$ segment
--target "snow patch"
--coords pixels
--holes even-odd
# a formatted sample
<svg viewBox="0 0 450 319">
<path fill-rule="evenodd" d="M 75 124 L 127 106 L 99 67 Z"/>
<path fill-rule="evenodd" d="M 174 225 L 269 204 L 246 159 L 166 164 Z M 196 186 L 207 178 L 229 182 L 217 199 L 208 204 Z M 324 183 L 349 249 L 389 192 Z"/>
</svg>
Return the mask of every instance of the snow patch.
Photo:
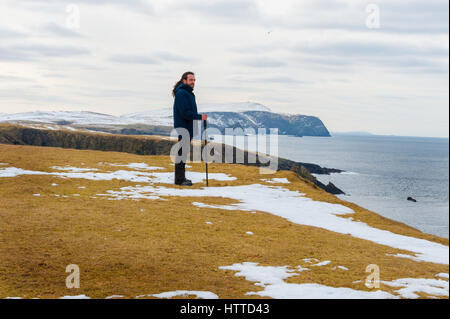
<svg viewBox="0 0 450 319">
<path fill-rule="evenodd" d="M 449 296 L 449 282 L 444 280 L 436 279 L 409 278 L 408 278 L 404 278 L 398 279 L 388 282 L 389 281 L 380 281 L 384 284 L 393 287 L 403 287 L 396 291 L 401 297 L 411 299 L 416 299 L 420 297 L 417 293 L 421 292 L 424 293 L 436 296 Z"/>
<path fill-rule="evenodd" d="M 111 295 L 113 296 L 108 296 L 104 299 L 111 299 L 124 298 L 124 296 L 122 295 Z"/>
<path fill-rule="evenodd" d="M 137 163 L 123 164 L 105 163 L 106 164 L 110 166 L 126 167 L 131 169 L 146 170 L 162 170 L 166 168 L 160 167 L 156 167 L 148 166 L 148 164 L 144 163 Z"/>
<path fill-rule="evenodd" d="M 259 179 L 262 181 L 266 181 L 268 183 L 280 183 L 287 184 L 291 182 L 286 178 L 273 178 L 271 179 Z"/>
<path fill-rule="evenodd" d="M 327 265 L 331 263 L 332 262 L 328 260 L 326 261 L 320 262 L 316 264 L 312 265 L 313 266 L 323 266 Z"/>
<path fill-rule="evenodd" d="M 315 258 L 304 258 L 303 261 L 309 263 L 315 262 L 319 262 L 319 260 Z"/>
<path fill-rule="evenodd" d="M 439 277 L 449 279 L 449 274 L 447 273 L 440 273 L 434 276 Z"/>
<path fill-rule="evenodd" d="M 228 205 L 212 205 L 199 202 L 192 202 L 193 205 L 198 207 L 205 208 L 223 209 L 228 210 L 236 210 L 236 206 Z"/>
<path fill-rule="evenodd" d="M 51 173 L 35 171 L 25 170 L 19 168 L 13 167 L 8 167 L 6 168 L 0 168 L 0 178 L 5 177 L 15 177 L 21 175 L 44 175 L 49 174 Z"/>
<path fill-rule="evenodd" d="M 34 171 L 26 170 L 14 167 L 0 168 L 0 177 L 14 177 L 22 175 L 53 175 L 58 177 L 73 178 L 79 178 L 91 180 L 111 180 L 115 179 L 135 182 L 152 183 L 158 183 L 173 184 L 173 172 L 167 172 L 163 173 L 135 171 L 121 170 L 106 173 L 93 171 L 97 171 L 99 169 L 70 167 L 61 167 L 55 166 L 51 168 L 68 172 L 52 172 Z M 236 180 L 236 178 L 223 173 L 211 173 L 207 176 L 211 179 L 222 181 L 229 181 Z M 202 182 L 205 177 L 205 173 L 195 172 L 189 172 L 188 175 L 193 182 Z"/>
<path fill-rule="evenodd" d="M 55 166 L 50 167 L 50 168 L 58 170 L 73 172 L 85 172 L 98 171 L 98 169 L 94 168 L 80 168 L 68 166 L 65 167 Z"/>
<path fill-rule="evenodd" d="M 230 266 L 222 266 L 218 269 L 237 271 L 235 276 L 240 277 L 245 277 L 245 279 L 249 281 L 256 282 L 255 285 L 265 287 L 268 285 L 279 285 L 284 283 L 284 279 L 294 276 L 299 275 L 293 270 L 288 268 L 288 266 L 258 266 L 258 263 L 252 262 L 245 262 L 241 263 L 236 263 Z"/>
<path fill-rule="evenodd" d="M 264 297 L 269 297 L 279 299 L 363 299 L 397 298 L 391 294 L 383 291 L 366 292 L 343 287 L 339 288 L 332 287 L 316 284 L 297 284 L 287 283 L 283 280 L 290 277 L 300 275 L 294 271 L 287 268 L 288 266 L 277 267 L 269 266 L 258 266 L 259 263 L 245 262 L 240 264 L 234 264 L 230 266 L 225 266 L 219 267 L 219 269 L 237 271 L 235 275 L 245 277 L 246 280 L 256 282 L 255 285 L 264 287 L 264 290 L 256 292 L 247 292 L 246 295 L 258 295 Z"/>
<path fill-rule="evenodd" d="M 74 296 L 67 296 L 61 297 L 58 299 L 90 299 L 92 298 L 85 296 L 87 295 L 78 295 Z"/>
<path fill-rule="evenodd" d="M 385 254 L 388 256 L 392 256 L 400 258 L 405 258 L 410 259 L 414 261 L 418 262 L 422 261 L 422 259 L 418 257 L 405 254 L 400 254 L 401 253 L 397 254 Z"/>
</svg>

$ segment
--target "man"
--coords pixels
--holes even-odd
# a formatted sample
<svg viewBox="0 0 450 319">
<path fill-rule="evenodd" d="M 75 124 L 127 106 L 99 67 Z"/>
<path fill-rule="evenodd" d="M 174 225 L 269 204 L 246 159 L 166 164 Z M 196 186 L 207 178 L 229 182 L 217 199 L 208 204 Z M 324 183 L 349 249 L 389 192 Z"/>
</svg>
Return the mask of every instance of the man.
<svg viewBox="0 0 450 319">
<path fill-rule="evenodd" d="M 172 93 L 175 99 L 173 108 L 174 128 L 185 128 L 189 133 L 189 150 L 193 135 L 193 120 L 207 120 L 207 114 L 198 114 L 195 96 L 193 92 L 196 80 L 194 72 L 185 72 L 179 81 L 174 86 Z M 192 186 L 192 181 L 185 178 L 185 170 L 186 158 L 182 158 L 180 162 L 175 164 L 175 184 L 185 186 Z M 182 155 L 182 147 L 177 154 Z M 178 135 L 178 141 L 181 141 L 181 135 Z M 188 154 L 186 150 L 184 154 Z"/>
</svg>

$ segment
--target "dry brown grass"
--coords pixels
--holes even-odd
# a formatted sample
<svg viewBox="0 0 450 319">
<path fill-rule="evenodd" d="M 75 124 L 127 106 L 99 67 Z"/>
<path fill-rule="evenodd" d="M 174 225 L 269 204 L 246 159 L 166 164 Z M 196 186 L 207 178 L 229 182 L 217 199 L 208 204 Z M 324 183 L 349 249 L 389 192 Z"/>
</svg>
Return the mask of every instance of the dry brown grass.
<svg viewBox="0 0 450 319">
<path fill-rule="evenodd" d="M 244 293 L 263 289 L 229 271 L 221 270 L 217 267 L 249 261 L 272 266 L 309 266 L 301 259 L 308 258 L 333 261 L 329 266 L 317 267 L 285 281 L 295 283 L 317 283 L 330 286 L 369 290 L 363 283 L 367 275 L 365 271 L 367 264 L 378 264 L 381 270 L 381 280 L 387 281 L 399 278 L 434 278 L 435 273 L 448 272 L 448 266 L 393 257 L 387 255 L 407 252 L 318 228 L 294 224 L 282 218 L 263 212 L 254 213 L 197 207 L 191 204 L 199 197 L 165 197 L 169 201 L 153 200 L 129 200 L 113 201 L 102 198 L 92 199 L 95 194 L 141 183 L 121 181 L 92 181 L 81 179 L 64 179 L 52 176 L 26 175 L 17 177 L 0 179 L 0 299 L 9 296 L 55 298 L 66 295 L 85 294 L 95 299 L 118 294 L 131 298 L 144 294 L 153 294 L 176 290 L 198 290 L 215 292 L 221 298 L 255 298 Z M 169 171 L 173 170 L 168 156 L 141 156 L 123 153 L 8 145 L 0 144 L 0 163 L 31 170 L 52 171 L 51 166 L 72 166 L 104 169 L 98 162 L 123 163 L 144 162 L 151 166 L 165 167 Z M 312 199 L 346 205 L 355 211 L 354 217 L 375 227 L 448 245 L 448 239 L 422 233 L 406 225 L 382 217 L 358 206 L 341 200 L 327 193 L 289 171 L 280 171 L 273 175 L 260 175 L 258 168 L 241 165 L 209 163 L 209 173 L 221 172 L 238 177 L 235 181 L 209 181 L 210 186 L 218 186 L 261 183 L 260 178 L 285 177 L 292 182 L 282 186 L 305 194 Z M 78 264 L 81 271 L 81 289 L 70 290 L 65 287 L 65 269 L 68 264 Z M 201 198 L 203 203 L 226 204 L 236 202 L 230 198 Z M 204 163 L 190 163 L 189 171 L 204 171 Z M 350 271 L 332 270 L 336 265 L 346 266 Z M 393 292 L 392 287 L 382 286 L 383 291 Z M 205 184 L 194 184 L 194 188 L 201 188 Z M 248 230 L 254 232 L 253 236 L 245 235 Z M 107 170 L 122 169 L 109 166 Z M 180 188 L 174 185 L 163 185 L 167 187 Z M 69 197 L 55 197 L 56 194 Z"/>
</svg>

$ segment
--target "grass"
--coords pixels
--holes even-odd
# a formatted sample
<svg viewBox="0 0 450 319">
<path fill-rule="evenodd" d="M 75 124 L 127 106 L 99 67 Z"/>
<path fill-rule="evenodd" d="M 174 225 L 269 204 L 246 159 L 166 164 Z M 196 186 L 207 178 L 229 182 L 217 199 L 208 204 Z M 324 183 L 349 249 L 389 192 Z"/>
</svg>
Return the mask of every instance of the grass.
<svg viewBox="0 0 450 319">
<path fill-rule="evenodd" d="M 330 265 L 318 267 L 287 279 L 290 283 L 316 283 L 336 287 L 346 287 L 369 291 L 364 285 L 367 264 L 377 264 L 380 268 L 381 280 L 389 281 L 399 278 L 434 278 L 435 274 L 448 271 L 448 266 L 393 257 L 388 255 L 407 252 L 318 228 L 294 224 L 282 218 L 260 211 L 256 215 L 249 212 L 197 207 L 191 204 L 199 197 L 185 197 L 165 196 L 166 200 L 114 201 L 92 196 L 122 187 L 140 184 L 126 181 L 93 181 L 81 179 L 65 179 L 52 176 L 26 175 L 0 179 L 0 299 L 9 296 L 48 298 L 84 294 L 93 298 L 104 298 L 111 295 L 123 295 L 127 298 L 176 290 L 198 290 L 215 292 L 220 298 L 255 298 L 244 293 L 263 289 L 242 277 L 236 277 L 234 272 L 217 268 L 247 261 L 273 266 L 309 266 L 301 259 L 308 258 L 333 261 Z M 105 169 L 99 162 L 120 163 L 144 162 L 151 166 L 165 167 L 165 171 L 174 171 L 168 156 L 142 156 L 126 153 L 0 144 L 0 163 L 29 170 L 52 171 L 51 166 L 72 166 Z M 259 168 L 245 165 L 209 163 L 209 173 L 221 172 L 237 177 L 234 181 L 209 181 L 210 187 L 262 183 L 261 178 L 286 177 L 291 183 L 282 187 L 302 192 L 314 200 L 343 204 L 356 211 L 351 216 L 375 227 L 448 245 L 448 239 L 426 234 L 404 224 L 390 220 L 351 203 L 340 200 L 290 171 L 280 171 L 273 175 L 260 175 Z M 81 272 L 81 289 L 67 289 L 65 267 L 70 264 L 78 264 Z M 236 201 L 221 197 L 201 198 L 205 204 L 228 204 Z M 189 171 L 204 172 L 204 163 L 190 163 Z M 350 271 L 332 270 L 336 265 L 346 266 Z M 393 293 L 394 288 L 382 285 L 383 290 Z M 160 184 L 165 187 L 181 188 L 181 186 Z M 204 184 L 194 184 L 193 188 L 202 188 Z M 107 167 L 109 171 L 124 167 Z M 253 231 L 253 236 L 246 235 L 246 231 Z"/>
</svg>

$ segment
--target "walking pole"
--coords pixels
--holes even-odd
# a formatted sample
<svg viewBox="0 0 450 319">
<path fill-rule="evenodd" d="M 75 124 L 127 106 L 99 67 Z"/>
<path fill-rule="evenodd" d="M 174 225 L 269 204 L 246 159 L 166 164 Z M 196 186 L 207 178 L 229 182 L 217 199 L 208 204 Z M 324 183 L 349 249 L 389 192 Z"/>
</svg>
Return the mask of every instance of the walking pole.
<svg viewBox="0 0 450 319">
<path fill-rule="evenodd" d="M 207 149 L 206 147 L 207 143 L 206 131 L 207 127 L 207 121 L 205 120 L 203 120 L 204 132 L 205 138 L 205 142 L 204 147 L 206 151 Z M 208 188 L 208 165 L 207 156 L 207 152 L 205 152 L 205 156 L 206 170 L 206 185 Z"/>
</svg>

